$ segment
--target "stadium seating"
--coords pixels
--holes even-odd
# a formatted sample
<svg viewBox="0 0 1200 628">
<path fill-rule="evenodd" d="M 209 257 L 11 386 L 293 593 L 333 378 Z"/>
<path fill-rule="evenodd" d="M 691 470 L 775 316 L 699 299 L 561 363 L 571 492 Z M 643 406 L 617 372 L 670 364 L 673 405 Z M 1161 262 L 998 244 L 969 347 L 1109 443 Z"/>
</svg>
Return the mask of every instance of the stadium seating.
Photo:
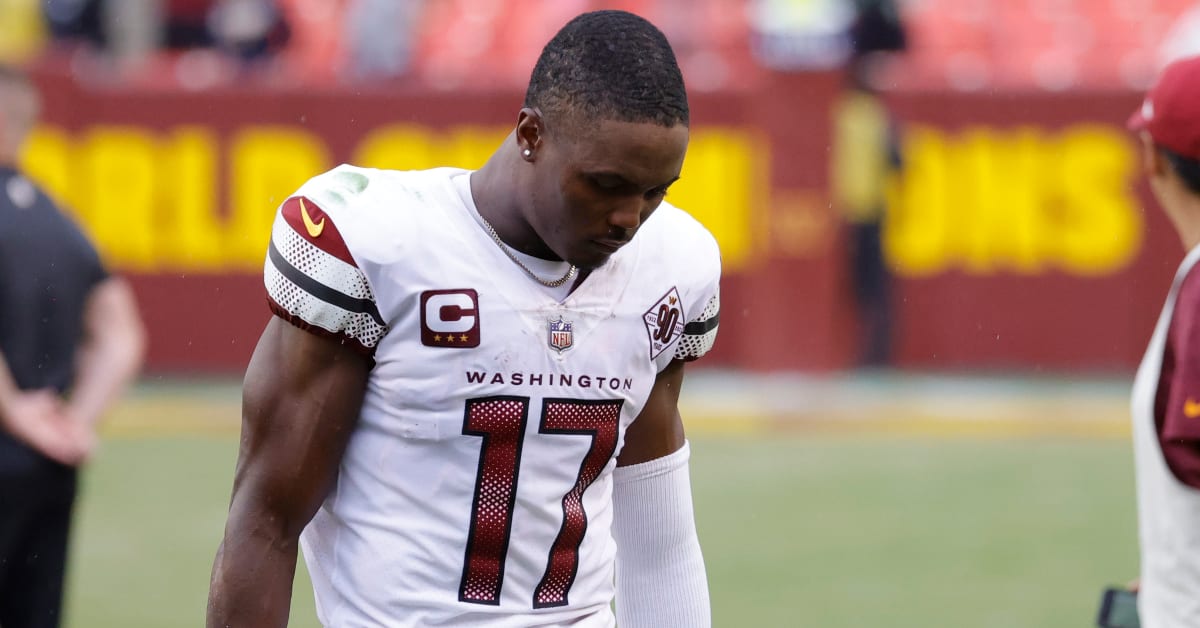
<svg viewBox="0 0 1200 628">
<path fill-rule="evenodd" d="M 1164 61 L 1168 35 L 1190 10 L 1200 31 L 1200 6 L 1193 0 L 909 0 L 900 4 L 909 32 L 910 49 L 897 65 L 890 82 L 899 89 L 1006 90 L 1143 89 Z M 738 89 L 759 84 L 766 71 L 750 53 L 755 33 L 750 14 L 762 0 L 404 0 L 416 9 L 380 18 L 401 23 L 383 25 L 383 31 L 411 37 L 411 54 L 397 72 L 382 79 L 437 89 L 514 89 L 523 85 L 541 47 L 559 26 L 579 12 L 601 8 L 627 8 L 656 22 L 671 39 L 690 87 L 699 91 Z M 357 80 L 350 63 L 357 33 L 349 20 L 356 6 L 369 0 L 276 0 L 290 27 L 288 45 L 261 76 L 272 83 L 330 85 Z M 206 56 L 172 52 L 141 63 L 145 76 L 125 77 L 141 84 L 177 84 L 191 89 L 244 78 Z M 805 10 L 778 0 L 780 17 Z"/>
<path fill-rule="evenodd" d="M 1010 89 L 1143 88 L 1153 76 L 1160 62 L 1159 44 L 1173 22 L 1196 4 L 1189 0 L 920 0 L 906 4 L 906 17 L 913 31 L 914 50 L 898 75 L 904 88 Z"/>
</svg>

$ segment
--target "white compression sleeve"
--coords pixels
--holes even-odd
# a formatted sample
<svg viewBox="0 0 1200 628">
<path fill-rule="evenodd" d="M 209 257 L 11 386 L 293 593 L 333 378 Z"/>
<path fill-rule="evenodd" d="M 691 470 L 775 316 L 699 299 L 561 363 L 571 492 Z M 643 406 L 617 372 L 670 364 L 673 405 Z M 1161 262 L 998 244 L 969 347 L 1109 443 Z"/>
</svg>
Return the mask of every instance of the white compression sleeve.
<svg viewBox="0 0 1200 628">
<path fill-rule="evenodd" d="M 617 545 L 616 572 L 616 603 L 619 628 L 708 628 L 711 624 L 711 610 L 705 568 L 695 526 L 688 468 L 690 447 L 686 442 L 679 450 L 667 456 L 643 463 L 614 469 L 614 511 L 613 532 Z"/>
</svg>

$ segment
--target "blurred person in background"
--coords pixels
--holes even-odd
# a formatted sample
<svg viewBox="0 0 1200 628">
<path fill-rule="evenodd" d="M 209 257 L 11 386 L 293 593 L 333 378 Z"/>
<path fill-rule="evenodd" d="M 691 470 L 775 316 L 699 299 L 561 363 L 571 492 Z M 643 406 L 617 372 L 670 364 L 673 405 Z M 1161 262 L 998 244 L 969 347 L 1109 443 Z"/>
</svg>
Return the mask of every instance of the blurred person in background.
<svg viewBox="0 0 1200 628">
<path fill-rule="evenodd" d="M 51 36 L 56 40 L 64 42 L 87 42 L 100 48 L 106 43 L 102 23 L 102 8 L 103 0 L 43 0 L 42 11 Z"/>
<path fill-rule="evenodd" d="M 43 17 L 54 40 L 72 50 L 71 45 L 81 45 L 85 50 L 101 53 L 124 71 L 140 71 L 159 51 L 218 50 L 244 65 L 271 58 L 286 45 L 289 35 L 288 23 L 275 0 L 47 0 L 42 6 Z"/>
<path fill-rule="evenodd" d="M 136 70 L 161 46 L 161 28 L 163 20 L 163 0 L 46 0 L 41 6 L 44 20 L 54 41 L 70 50 L 78 45 L 87 50 L 104 53 L 124 67 Z"/>
<path fill-rule="evenodd" d="M 1178 270 L 1133 386 L 1131 406 L 1136 467 L 1141 561 L 1138 607 L 1142 626 L 1149 628 L 1193 628 L 1200 625 L 1200 274 L 1195 267 L 1200 258 L 1200 57 L 1190 57 L 1168 65 L 1129 123 L 1140 139 L 1144 174 L 1156 199 L 1188 251 Z"/>
<path fill-rule="evenodd" d="M 181 50 L 212 46 L 214 41 L 208 26 L 208 17 L 213 8 L 216 0 L 166 0 L 164 15 L 163 44 L 166 49 Z"/>
<path fill-rule="evenodd" d="M 401 77 L 409 71 L 415 52 L 424 0 L 352 0 L 345 17 L 344 26 L 350 76 L 357 80 Z"/>
<path fill-rule="evenodd" d="M 271 57 L 286 44 L 289 34 L 287 23 L 274 0 L 216 0 L 208 16 L 208 28 L 217 46 L 233 57 L 245 63 L 261 61 Z"/>
<path fill-rule="evenodd" d="M 600 11 L 575 17 L 550 40 L 537 61 L 514 129 L 480 170 L 383 171 L 343 166 L 312 179 L 282 204 L 274 226 L 264 274 L 272 317 L 259 342 L 245 376 L 241 446 L 225 534 L 214 564 L 208 610 L 210 628 L 286 626 L 299 545 L 313 580 L 319 620 L 325 626 L 577 626 L 639 628 L 697 628 L 711 625 L 707 578 L 694 522 L 688 466 L 690 452 L 677 405 L 686 364 L 710 350 L 718 329 L 720 261 L 716 241 L 696 220 L 662 200 L 681 171 L 689 136 L 689 110 L 682 77 L 667 38 L 648 21 L 623 11 Z"/>
<path fill-rule="evenodd" d="M 0 626 L 7 628 L 49 628 L 59 625 L 68 538 L 79 465 L 87 459 L 96 445 L 96 425 L 140 369 L 144 334 L 132 292 L 124 281 L 108 274 L 88 240 L 39 188 L 16 169 L 22 142 L 38 116 L 38 95 L 23 73 L 0 66 Z"/>
<path fill-rule="evenodd" d="M 890 364 L 892 345 L 891 275 L 884 256 L 882 235 L 886 219 L 889 187 L 902 168 L 900 129 L 879 89 L 880 71 L 887 54 L 905 49 L 906 37 L 893 3 L 867 1 L 860 9 L 850 33 L 855 52 L 847 67 L 844 88 L 833 104 L 830 176 L 832 202 L 847 224 L 847 270 L 858 323 L 856 364 L 862 367 L 883 367 Z"/>
<path fill-rule="evenodd" d="M 28 62 L 38 54 L 44 45 L 46 34 L 39 0 L 0 0 L 0 64 L 19 64 Z"/>
</svg>

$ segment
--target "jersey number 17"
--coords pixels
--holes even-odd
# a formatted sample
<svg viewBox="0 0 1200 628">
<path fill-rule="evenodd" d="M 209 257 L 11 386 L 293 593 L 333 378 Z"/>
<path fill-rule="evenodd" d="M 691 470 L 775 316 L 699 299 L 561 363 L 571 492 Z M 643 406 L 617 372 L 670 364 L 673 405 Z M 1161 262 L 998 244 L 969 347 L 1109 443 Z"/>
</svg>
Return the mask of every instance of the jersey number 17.
<svg viewBox="0 0 1200 628">
<path fill-rule="evenodd" d="M 522 446 L 530 407 L 530 398 L 521 396 L 494 396 L 466 400 L 463 435 L 482 437 L 481 449 L 459 596 L 459 601 L 498 606 L 512 524 Z M 591 438 L 591 446 L 582 461 L 575 483 L 562 499 L 563 523 L 549 551 L 548 565 L 534 593 L 532 602 L 534 609 L 568 605 L 568 593 L 577 575 L 580 547 L 587 529 L 587 519 L 582 500 L 584 492 L 594 482 L 613 455 L 618 441 L 622 400 L 589 400 L 546 398 L 543 403 L 538 432 L 542 434 L 575 435 Z"/>
</svg>

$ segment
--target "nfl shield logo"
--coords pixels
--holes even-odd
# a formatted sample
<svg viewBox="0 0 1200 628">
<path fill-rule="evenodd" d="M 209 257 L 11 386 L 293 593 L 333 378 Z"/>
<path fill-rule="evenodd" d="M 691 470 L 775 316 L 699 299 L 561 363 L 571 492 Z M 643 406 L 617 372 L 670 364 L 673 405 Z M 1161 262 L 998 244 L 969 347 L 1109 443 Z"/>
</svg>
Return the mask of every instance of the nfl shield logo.
<svg viewBox="0 0 1200 628">
<path fill-rule="evenodd" d="M 556 320 L 549 320 L 548 325 L 549 334 L 548 341 L 550 347 L 561 353 L 573 346 L 573 322 L 565 321 L 561 316 Z"/>
</svg>

